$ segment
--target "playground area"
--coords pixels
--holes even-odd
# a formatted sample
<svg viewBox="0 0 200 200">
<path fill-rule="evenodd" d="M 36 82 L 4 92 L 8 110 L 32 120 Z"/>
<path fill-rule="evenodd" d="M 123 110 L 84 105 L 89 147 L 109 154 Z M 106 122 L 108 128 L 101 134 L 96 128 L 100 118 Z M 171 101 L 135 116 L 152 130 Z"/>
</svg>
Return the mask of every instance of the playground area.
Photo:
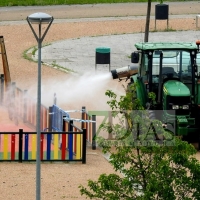
<svg viewBox="0 0 200 200">
<path fill-rule="evenodd" d="M 54 200 L 63 199 L 86 199 L 80 195 L 78 187 L 81 184 L 86 185 L 88 179 L 96 180 L 101 173 L 115 173 L 111 166 L 102 154 L 100 149 L 92 150 L 91 146 L 87 146 L 86 153 L 86 164 L 76 163 L 57 162 L 53 163 L 42 163 L 41 168 L 41 195 L 42 199 Z M 29 61 L 23 58 L 23 52 L 31 47 L 36 46 L 36 42 L 25 20 L 28 12 L 24 10 L 24 12 L 7 12 L 3 17 L 7 17 L 4 22 L 0 22 L 0 35 L 4 35 L 8 60 L 12 81 L 16 83 L 18 87 L 24 90 L 28 88 L 31 95 L 34 97 L 36 96 L 37 70 L 37 64 Z M 102 17 L 101 21 L 88 19 L 81 22 L 81 17 L 85 16 L 84 13 L 89 13 L 91 8 L 88 10 L 86 6 L 82 9 L 72 8 L 77 12 L 73 12 L 78 21 L 70 22 L 64 21 L 54 23 L 46 36 L 44 43 L 50 43 L 56 41 L 87 36 L 108 35 L 116 34 L 135 33 L 141 32 L 141 28 L 145 23 L 145 18 L 131 19 L 126 18 L 119 20 L 103 20 L 103 16 L 118 16 L 120 12 L 120 16 L 134 15 L 125 10 L 120 8 L 110 9 L 108 8 L 103 12 L 100 8 L 99 11 L 91 12 L 92 17 Z M 34 162 L 27 163 L 7 162 L 0 162 L 0 168 L 1 184 L 0 191 L 2 199 L 11 200 L 16 199 L 27 200 L 31 200 L 35 199 L 36 166 Z M 106 89 L 117 89 L 120 95 L 123 92 L 122 83 L 115 80 L 108 80 L 104 86 L 99 88 L 89 96 L 84 96 L 84 93 L 77 95 L 77 99 L 62 101 L 58 98 L 58 105 L 65 110 L 77 109 L 86 106 L 88 110 L 108 109 L 104 95 Z M 171 7 L 170 15 L 183 15 L 182 18 L 176 18 L 170 19 L 169 24 L 170 28 L 177 30 L 196 30 L 196 23 L 195 18 L 186 18 L 185 15 L 190 14 L 195 14 L 199 11 L 200 3 L 194 2 L 190 5 L 186 2 L 182 2 L 177 5 L 179 9 L 175 5 Z M 6 131 L 13 132 L 23 129 L 25 131 L 33 131 L 32 127 L 24 125 L 23 121 L 19 120 L 17 125 L 15 121 L 9 119 L 8 111 L 4 106 L 0 106 L 0 132 Z M 42 68 L 42 80 L 47 83 L 52 80 L 60 80 L 73 79 L 77 80 L 77 74 L 65 73 L 56 69 L 44 65 Z M 72 17 L 64 12 L 54 9 L 48 13 L 59 19 L 64 19 Z M 146 3 L 141 7 L 133 6 L 132 11 L 137 10 L 137 16 L 145 15 L 146 11 Z M 162 21 L 157 23 L 157 28 L 164 30 L 166 27 L 166 22 Z M 52 97 L 48 96 L 46 97 L 50 103 L 47 106 L 53 105 L 53 92 Z M 154 18 L 152 18 L 150 28 L 152 31 L 154 28 Z M 17 19 L 23 21 L 17 22 L 12 22 L 14 15 L 15 14 Z M 199 151 L 196 156 L 200 159 Z M 0 62 L 0 74 L 2 69 Z M 84 90 L 81 84 L 80 86 L 81 90 Z M 66 89 L 62 92 L 68 92 Z M 173 32 L 169 32 L 171 35 Z"/>
</svg>

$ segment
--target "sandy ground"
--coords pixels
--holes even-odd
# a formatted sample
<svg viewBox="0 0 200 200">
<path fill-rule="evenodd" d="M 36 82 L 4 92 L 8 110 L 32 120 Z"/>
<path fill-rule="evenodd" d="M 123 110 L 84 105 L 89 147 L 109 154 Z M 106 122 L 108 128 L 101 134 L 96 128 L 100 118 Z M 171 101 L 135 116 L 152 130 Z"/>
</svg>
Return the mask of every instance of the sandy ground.
<svg viewBox="0 0 200 200">
<path fill-rule="evenodd" d="M 86 184 L 88 179 L 96 179 L 102 173 L 109 173 L 113 172 L 112 168 L 103 156 L 99 150 L 93 151 L 88 147 L 87 154 L 87 165 L 67 163 L 42 164 L 41 169 L 41 195 L 42 199 L 54 200 L 61 199 L 86 199 L 80 196 L 78 184 Z M 4 36 L 7 54 L 12 81 L 16 82 L 18 87 L 22 89 L 26 89 L 30 87 L 34 87 L 37 80 L 37 64 L 24 59 L 23 54 L 24 51 L 36 45 L 36 42 L 28 25 L 24 23 L 0 23 L 0 35 Z M 109 34 L 119 34 L 141 32 L 141 25 L 143 28 L 146 20 L 138 18 L 134 20 L 121 19 L 123 20 L 95 21 L 87 20 L 83 22 L 58 22 L 53 24 L 46 37 L 44 43 L 48 43 L 69 38 L 76 38 L 86 36 L 93 36 Z M 30 200 L 35 199 L 35 188 L 36 164 L 0 163 L 0 170 L 1 184 L 0 189 L 1 199 L 10 200 L 16 199 L 25 200 Z M 126 4 L 77 6 L 48 7 L 38 8 L 38 10 L 49 13 L 58 19 L 90 17 L 121 16 L 138 16 L 145 15 L 146 11 L 146 4 L 133 4 Z M 0 18 L 3 22 L 7 21 L 18 20 L 25 20 L 26 16 L 36 11 L 37 8 L 23 8 L 0 8 Z M 200 9 L 200 2 L 182 2 L 180 3 L 170 3 L 170 14 L 177 15 L 197 14 Z M 169 20 L 169 27 L 176 30 L 196 30 L 196 24 L 195 18 L 186 17 L 182 18 L 173 18 Z M 74 75 L 64 73 L 46 66 L 42 66 L 42 79 L 56 79 L 54 78 L 65 79 Z M 166 21 L 157 21 L 157 28 L 163 31 L 166 27 Z M 151 18 L 150 30 L 154 30 L 154 18 Z M 107 85 L 110 89 L 116 82 L 111 82 Z M 85 103 L 90 104 L 90 99 L 86 99 Z M 5 120 L 5 116 L 1 116 L 0 121 Z M 152 6 L 152 16 L 154 13 L 154 6 Z M 99 95 L 94 94 L 94 98 Z M 70 108 L 75 105 L 69 105 Z M 78 105 L 79 108 L 84 105 Z M 200 157 L 198 153 L 196 157 Z"/>
</svg>

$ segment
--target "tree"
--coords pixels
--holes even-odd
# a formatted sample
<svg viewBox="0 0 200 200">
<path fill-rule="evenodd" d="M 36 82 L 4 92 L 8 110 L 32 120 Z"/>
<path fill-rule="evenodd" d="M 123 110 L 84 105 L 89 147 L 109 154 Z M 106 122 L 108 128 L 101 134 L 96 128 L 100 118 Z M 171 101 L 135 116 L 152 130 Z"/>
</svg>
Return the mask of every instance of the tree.
<svg viewBox="0 0 200 200">
<path fill-rule="evenodd" d="M 150 21 L 151 7 L 151 0 L 148 0 L 147 9 L 146 22 L 145 27 L 145 31 L 144 42 L 148 42 L 149 31 Z"/>
<path fill-rule="evenodd" d="M 162 124 L 156 120 L 152 120 L 148 118 L 148 111 L 144 110 L 137 98 L 133 98 L 135 91 L 134 85 L 127 92 L 125 96 L 121 96 L 119 100 L 117 100 L 117 95 L 111 91 L 107 91 L 106 94 L 110 99 L 108 102 L 113 111 L 112 113 L 114 117 L 118 119 L 116 124 L 102 124 L 100 128 L 107 130 L 107 132 L 114 135 L 114 140 L 108 140 L 99 137 L 97 142 L 101 145 L 103 153 L 110 152 L 110 163 L 116 172 L 112 174 L 101 174 L 97 181 L 89 180 L 88 182 L 88 186 L 84 187 L 83 184 L 79 186 L 81 194 L 85 195 L 91 199 L 106 199 L 110 200 L 137 199 L 143 200 L 158 199 L 174 200 L 193 199 L 200 199 L 200 163 L 194 156 L 196 152 L 195 148 L 191 145 L 183 141 L 176 137 L 173 137 L 171 133 L 163 129 Z M 149 97 L 154 101 L 154 95 L 150 93 Z"/>
</svg>

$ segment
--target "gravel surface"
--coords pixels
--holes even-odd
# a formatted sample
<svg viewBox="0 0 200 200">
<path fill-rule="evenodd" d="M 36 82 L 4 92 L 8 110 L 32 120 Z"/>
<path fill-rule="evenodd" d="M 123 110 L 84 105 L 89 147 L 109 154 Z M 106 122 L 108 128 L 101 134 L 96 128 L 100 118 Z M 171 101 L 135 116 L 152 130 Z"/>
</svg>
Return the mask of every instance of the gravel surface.
<svg viewBox="0 0 200 200">
<path fill-rule="evenodd" d="M 145 19 L 143 17 L 136 19 L 129 19 L 125 18 L 118 20 L 118 17 L 137 16 L 145 15 L 147 4 L 139 4 L 134 3 L 130 4 L 120 4 L 71 6 L 39 7 L 22 7 L 0 8 L 0 34 L 4 36 L 8 60 L 12 81 L 16 82 L 18 87 L 22 89 L 26 89 L 30 87 L 36 87 L 37 77 L 37 64 L 24 59 L 23 56 L 24 51 L 36 45 L 36 42 L 27 23 L 10 23 L 14 20 L 25 20 L 26 16 L 34 12 L 39 11 L 46 12 L 52 15 L 57 19 L 64 19 L 77 18 L 80 20 L 72 21 L 62 20 L 54 23 L 45 38 L 44 43 L 48 43 L 69 38 L 77 38 L 85 36 L 91 36 L 140 32 L 144 30 Z M 88 146 L 87 155 L 87 164 L 84 165 L 80 164 L 67 163 L 42 164 L 41 178 L 41 195 L 42 199 L 54 200 L 63 199 L 86 199 L 80 196 L 78 185 L 82 184 L 86 185 L 88 179 L 96 180 L 101 173 L 112 173 L 113 169 L 103 156 L 99 150 L 93 151 Z M 35 182 L 36 168 L 35 164 L 0 163 L 0 167 L 1 185 L 0 189 L 1 199 L 10 200 L 16 199 L 25 200 L 30 200 L 35 199 Z M 176 30 L 196 30 L 195 14 L 199 13 L 200 7 L 199 2 L 192 2 L 169 3 L 170 15 L 187 15 L 180 18 L 174 17 L 169 20 L 169 28 Z M 71 74 L 67 74 L 47 66 L 42 66 L 42 79 L 56 79 L 77 78 Z M 111 20 L 87 19 L 82 20 L 82 17 L 106 17 L 116 17 Z M 163 31 L 166 27 L 166 21 L 157 21 L 157 28 Z M 154 17 L 151 18 L 150 30 L 154 30 Z M 116 83 L 111 81 L 107 86 L 112 89 Z M 91 99 L 86 99 L 84 103 L 90 104 Z M 154 6 L 152 6 L 152 16 L 154 13 Z M 79 108 L 84 105 L 78 105 Z M 192 18 L 189 14 L 193 14 Z M 98 96 L 98 93 L 93 95 Z"/>
</svg>

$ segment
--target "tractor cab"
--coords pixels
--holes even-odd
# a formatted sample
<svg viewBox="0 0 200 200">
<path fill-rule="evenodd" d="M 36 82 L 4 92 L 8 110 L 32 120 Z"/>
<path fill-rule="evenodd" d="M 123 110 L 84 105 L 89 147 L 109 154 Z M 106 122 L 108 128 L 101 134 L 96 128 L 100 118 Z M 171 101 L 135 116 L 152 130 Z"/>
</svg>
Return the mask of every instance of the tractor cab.
<svg viewBox="0 0 200 200">
<path fill-rule="evenodd" d="M 134 63 L 134 69 L 136 68 L 135 65 L 137 65 L 137 71 L 132 69 L 135 73 L 129 74 L 130 84 L 136 83 L 136 96 L 140 101 L 143 107 L 152 112 L 155 112 L 155 118 L 161 120 L 166 126 L 171 123 L 174 128 L 174 134 L 183 136 L 189 141 L 200 141 L 200 71 L 200 67 L 198 67 L 198 62 L 200 65 L 199 47 L 200 41 L 196 43 L 172 42 L 139 43 L 136 43 L 135 46 L 137 50 L 131 54 L 131 62 Z M 149 91 L 155 93 L 156 97 L 156 101 L 154 105 L 150 105 L 148 95 Z M 162 114 L 156 115 L 156 110 L 162 111 Z M 111 71 L 112 75 L 113 71 Z"/>
<path fill-rule="evenodd" d="M 200 64 L 200 56 L 198 60 L 198 47 L 195 43 L 137 43 L 135 45 L 138 51 L 132 54 L 132 63 L 138 63 L 138 73 L 137 78 L 141 79 L 146 85 L 147 92 L 153 92 L 156 94 L 156 98 L 157 102 L 161 104 L 163 96 L 163 92 L 166 93 L 165 91 L 172 92 L 178 97 L 182 98 L 185 96 L 190 96 L 194 100 L 198 101 L 198 97 L 196 92 L 198 84 L 197 85 L 198 77 L 198 69 L 197 64 L 199 60 Z"/>
</svg>

